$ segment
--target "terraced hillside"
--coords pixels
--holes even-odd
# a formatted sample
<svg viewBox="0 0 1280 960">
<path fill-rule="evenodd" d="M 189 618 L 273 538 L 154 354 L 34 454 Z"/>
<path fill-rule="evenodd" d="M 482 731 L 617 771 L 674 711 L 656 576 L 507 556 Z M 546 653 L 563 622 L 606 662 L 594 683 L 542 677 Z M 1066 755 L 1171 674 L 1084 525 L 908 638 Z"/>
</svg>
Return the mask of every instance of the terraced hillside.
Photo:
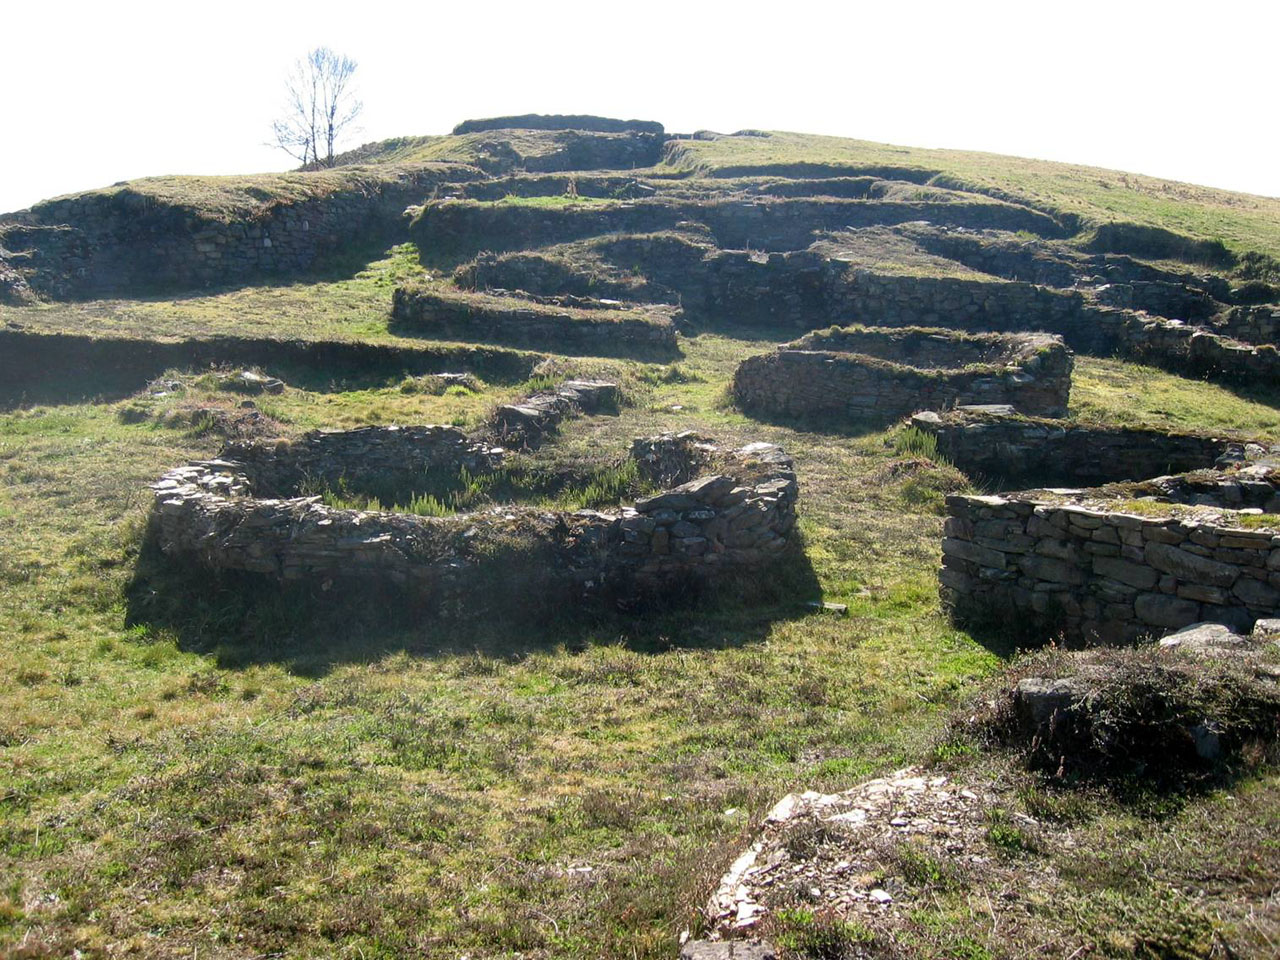
<svg viewBox="0 0 1280 960">
<path fill-rule="evenodd" d="M 762 131 L 671 136 L 651 122 L 529 116 L 462 123 L 453 134 L 371 143 L 327 169 L 257 177 L 148 179 L 54 200 L 0 218 L 0 621 L 0 952 L 16 956 L 414 956 L 638 958 L 769 955 L 788 957 L 1271 956 L 1280 937 L 1277 653 L 1268 624 L 1280 614 L 1280 201 L 1065 165 Z M 1086 637 L 1130 645 L 1085 655 L 1017 650 Z M 1201 619 L 1222 625 L 1209 641 L 1150 642 Z"/>
</svg>

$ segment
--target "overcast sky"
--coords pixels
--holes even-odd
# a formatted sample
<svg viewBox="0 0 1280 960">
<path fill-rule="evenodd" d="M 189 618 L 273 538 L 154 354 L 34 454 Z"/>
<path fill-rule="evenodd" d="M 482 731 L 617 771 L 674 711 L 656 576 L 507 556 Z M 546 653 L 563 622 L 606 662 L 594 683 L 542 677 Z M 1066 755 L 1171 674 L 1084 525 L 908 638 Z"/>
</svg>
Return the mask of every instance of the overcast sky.
<svg viewBox="0 0 1280 960">
<path fill-rule="evenodd" d="M 293 161 L 268 145 L 271 120 L 281 112 L 284 77 L 291 62 L 314 46 L 327 45 L 358 60 L 357 84 L 366 106 L 354 144 L 404 134 L 444 133 L 463 118 L 513 113 L 591 113 L 659 120 L 670 130 L 763 128 L 834 134 L 915 146 L 974 149 L 1098 165 L 1272 196 L 1280 195 L 1280 142 L 1276 98 L 1280 3 L 1270 0 L 1187 3 L 1129 0 L 1052 2 L 768 3 L 449 3 L 255 3 L 15 2 L 0 12 L 0 60 L 5 78 L 5 115 L 0 124 L 0 211 L 19 209 L 43 198 L 141 176 L 180 173 L 243 173 L 287 169 Z"/>
</svg>

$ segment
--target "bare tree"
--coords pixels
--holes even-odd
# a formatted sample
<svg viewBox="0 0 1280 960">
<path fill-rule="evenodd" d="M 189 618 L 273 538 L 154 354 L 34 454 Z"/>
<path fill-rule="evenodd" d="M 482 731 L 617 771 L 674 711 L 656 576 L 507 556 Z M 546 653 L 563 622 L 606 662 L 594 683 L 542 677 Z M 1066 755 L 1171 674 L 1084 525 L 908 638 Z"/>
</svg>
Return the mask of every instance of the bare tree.
<svg viewBox="0 0 1280 960">
<path fill-rule="evenodd" d="M 287 102 L 283 117 L 272 124 L 276 145 L 305 165 L 332 166 L 335 145 L 343 133 L 357 118 L 364 106 L 351 89 L 351 79 L 357 67 L 357 62 L 324 46 L 313 50 L 294 64 L 286 82 Z"/>
</svg>

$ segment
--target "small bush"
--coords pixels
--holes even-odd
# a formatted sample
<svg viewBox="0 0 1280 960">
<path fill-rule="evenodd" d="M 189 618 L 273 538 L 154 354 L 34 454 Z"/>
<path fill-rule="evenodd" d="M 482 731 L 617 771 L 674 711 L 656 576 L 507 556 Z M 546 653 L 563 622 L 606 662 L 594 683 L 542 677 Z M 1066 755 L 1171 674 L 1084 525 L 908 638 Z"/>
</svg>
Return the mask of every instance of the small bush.
<svg viewBox="0 0 1280 960">
<path fill-rule="evenodd" d="M 802 908 L 785 908 L 778 910 L 770 925 L 769 936 L 780 947 L 798 956 L 812 960 L 845 960 L 862 954 L 861 948 L 873 943 L 875 937 L 865 926 L 825 912 L 818 913 Z"/>
</svg>

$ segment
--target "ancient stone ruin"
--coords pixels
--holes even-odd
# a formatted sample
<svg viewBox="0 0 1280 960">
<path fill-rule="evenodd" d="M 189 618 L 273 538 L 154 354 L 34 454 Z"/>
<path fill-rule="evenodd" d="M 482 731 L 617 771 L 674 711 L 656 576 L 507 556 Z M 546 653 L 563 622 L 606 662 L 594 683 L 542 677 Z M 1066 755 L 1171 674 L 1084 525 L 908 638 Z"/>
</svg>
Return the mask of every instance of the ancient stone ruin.
<svg viewBox="0 0 1280 960">
<path fill-rule="evenodd" d="M 815 332 L 766 354 L 747 359 L 738 368 L 732 387 L 735 399 L 748 412 L 789 417 L 826 417 L 842 423 L 888 422 L 921 409 L 945 408 L 957 404 L 1004 404 L 1029 414 L 1064 415 L 1067 407 L 1072 360 L 1060 337 L 1044 334 L 966 334 L 931 328 L 869 328 L 856 326 Z"/>
<path fill-rule="evenodd" d="M 1018 415 L 1010 408 L 961 406 L 949 411 L 923 411 L 912 416 L 911 426 L 936 439 L 937 453 L 975 479 L 1005 486 L 1040 482 L 1084 486 L 1155 477 L 1259 458 L 1280 450 L 1269 444 L 1196 433 L 1184 433 Z"/>
<path fill-rule="evenodd" d="M 1203 621 L 1224 623 L 1246 631 L 1258 620 L 1280 615 L 1280 530 L 1274 515 L 1280 512 L 1280 464 L 1265 461 L 1230 470 L 1198 472 L 1088 490 L 1049 489 L 996 496 L 948 496 L 940 579 L 943 602 L 960 623 L 1012 623 L 1043 641 L 1058 635 L 1072 642 L 1130 642 Z"/>
<path fill-rule="evenodd" d="M 161 550 L 176 562 L 322 584 L 371 578 L 403 588 L 412 600 L 444 614 L 474 611 L 497 580 L 519 581 L 536 599 L 649 596 L 711 580 L 728 571 L 764 571 L 791 543 L 798 489 L 790 459 L 776 445 L 757 443 L 731 451 L 691 435 L 664 436 L 636 442 L 632 454 L 642 475 L 654 479 L 691 478 L 615 512 L 555 511 L 508 505 L 452 516 L 426 516 L 325 506 L 320 497 L 300 493 L 306 483 L 340 483 L 351 489 L 434 471 L 483 473 L 500 463 L 504 451 L 449 427 L 370 427 L 348 432 L 310 434 L 295 442 L 253 442 L 230 446 L 222 459 L 199 462 L 170 471 L 154 486 L 156 533 Z"/>
</svg>

